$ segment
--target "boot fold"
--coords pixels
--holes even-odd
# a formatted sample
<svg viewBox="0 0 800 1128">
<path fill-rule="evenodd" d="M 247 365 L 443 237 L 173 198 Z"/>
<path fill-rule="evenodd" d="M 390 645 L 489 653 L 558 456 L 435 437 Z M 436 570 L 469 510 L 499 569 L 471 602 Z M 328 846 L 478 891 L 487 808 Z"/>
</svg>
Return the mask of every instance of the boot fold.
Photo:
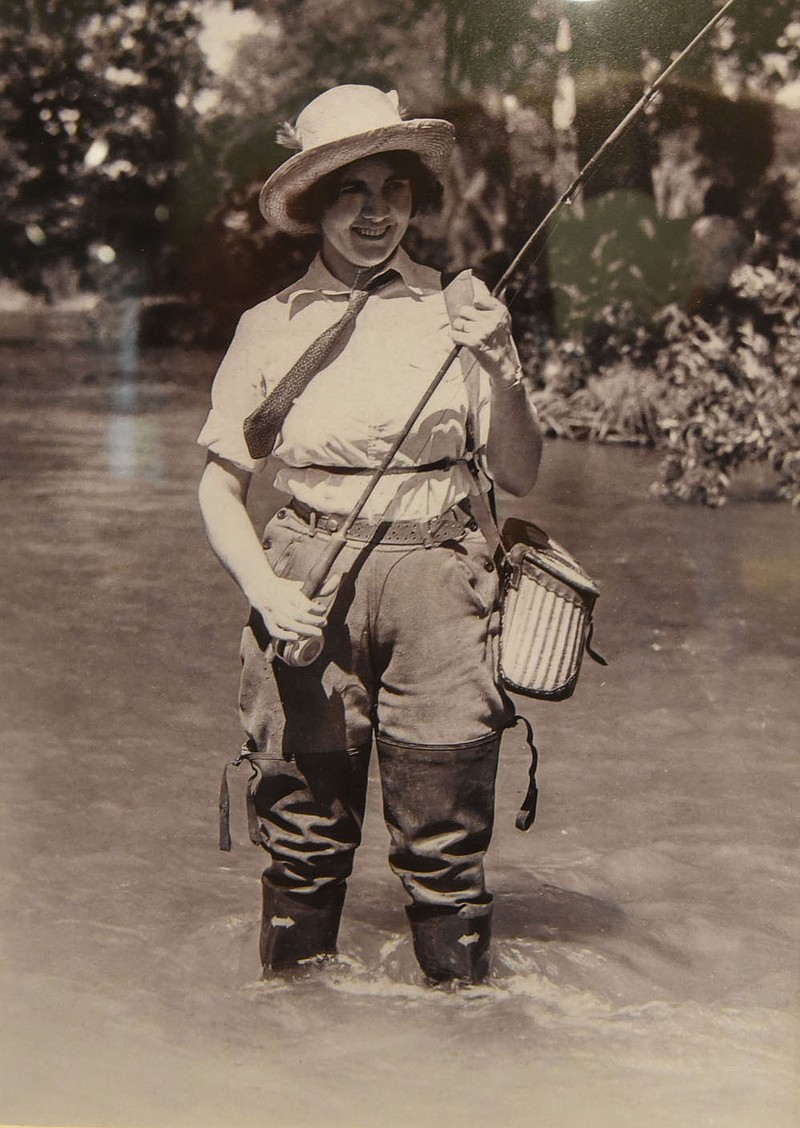
<svg viewBox="0 0 800 1128">
<path fill-rule="evenodd" d="M 414 949 L 417 960 L 428 981 L 435 984 L 450 981 L 469 983 L 481 983 L 489 975 L 489 955 L 491 935 L 491 905 L 469 905 L 452 911 L 421 904 L 411 904 L 406 909 L 411 928 Z"/>
<path fill-rule="evenodd" d="M 378 744 L 385 820 L 391 836 L 390 865 L 414 902 L 452 910 L 464 905 L 479 905 L 487 901 L 484 873 L 484 856 L 491 839 L 494 810 L 494 791 L 500 740 L 496 733 L 483 740 L 448 746 L 403 745 L 379 737 Z"/>
<path fill-rule="evenodd" d="M 346 891 L 345 883 L 329 885 L 308 895 L 293 894 L 281 889 L 262 879 L 263 895 L 263 907 L 260 940 L 261 961 L 265 972 L 295 967 L 304 961 L 320 957 L 329 957 L 336 954 L 338 932 Z"/>
</svg>

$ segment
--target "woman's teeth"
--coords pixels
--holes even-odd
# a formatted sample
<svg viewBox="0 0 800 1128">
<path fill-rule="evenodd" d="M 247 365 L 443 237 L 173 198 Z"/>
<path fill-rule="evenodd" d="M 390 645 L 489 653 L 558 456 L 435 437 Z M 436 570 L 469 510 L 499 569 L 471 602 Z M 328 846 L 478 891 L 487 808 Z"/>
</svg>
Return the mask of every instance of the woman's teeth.
<svg viewBox="0 0 800 1128">
<path fill-rule="evenodd" d="M 388 230 L 388 227 L 373 228 L 361 227 L 355 227 L 354 230 L 359 236 L 371 239 L 380 239 L 384 237 Z"/>
</svg>

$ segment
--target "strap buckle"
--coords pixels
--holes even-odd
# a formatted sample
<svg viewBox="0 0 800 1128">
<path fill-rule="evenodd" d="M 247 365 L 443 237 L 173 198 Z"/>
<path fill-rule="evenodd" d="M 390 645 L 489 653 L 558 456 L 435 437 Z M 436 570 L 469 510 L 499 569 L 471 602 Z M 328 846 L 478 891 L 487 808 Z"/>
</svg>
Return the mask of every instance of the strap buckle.
<svg viewBox="0 0 800 1128">
<path fill-rule="evenodd" d="M 461 536 L 466 530 L 469 518 L 469 514 L 463 510 L 460 515 L 455 506 L 443 513 L 421 523 L 422 535 L 422 544 L 426 549 L 440 544 L 446 540 Z"/>
</svg>

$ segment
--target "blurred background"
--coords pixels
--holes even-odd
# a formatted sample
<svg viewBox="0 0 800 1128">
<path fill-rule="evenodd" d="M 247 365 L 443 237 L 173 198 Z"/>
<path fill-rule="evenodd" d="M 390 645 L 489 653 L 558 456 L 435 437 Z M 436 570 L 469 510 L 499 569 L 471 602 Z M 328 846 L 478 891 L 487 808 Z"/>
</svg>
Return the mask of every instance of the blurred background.
<svg viewBox="0 0 800 1128">
<path fill-rule="evenodd" d="M 0 105 L 5 126 L 0 145 L 0 342 L 7 380 L 35 380 L 50 364 L 41 349 L 74 345 L 72 379 L 102 379 L 159 365 L 205 386 L 241 312 L 296 277 L 314 246 L 267 230 L 257 212 L 256 193 L 265 176 L 290 154 L 274 141 L 278 123 L 292 119 L 311 97 L 338 82 L 363 82 L 397 90 L 410 115 L 446 116 L 456 124 L 460 144 L 447 180 L 444 212 L 419 224 L 410 249 L 423 260 L 451 270 L 469 265 L 492 283 L 544 213 L 645 87 L 722 3 L 626 0 L 424 0 L 264 0 L 201 3 L 188 0 L 5 0 L 0 23 Z M 796 503 L 800 494 L 800 461 L 797 456 L 800 245 L 800 20 L 792 0 L 742 3 L 688 59 L 550 232 L 548 243 L 521 271 L 508 292 L 520 345 L 548 429 L 553 435 L 648 444 L 662 451 L 654 493 L 717 505 L 726 499 L 732 471 L 747 461 L 765 467 L 775 493 Z M 180 347 L 168 362 L 158 351 Z"/>
</svg>

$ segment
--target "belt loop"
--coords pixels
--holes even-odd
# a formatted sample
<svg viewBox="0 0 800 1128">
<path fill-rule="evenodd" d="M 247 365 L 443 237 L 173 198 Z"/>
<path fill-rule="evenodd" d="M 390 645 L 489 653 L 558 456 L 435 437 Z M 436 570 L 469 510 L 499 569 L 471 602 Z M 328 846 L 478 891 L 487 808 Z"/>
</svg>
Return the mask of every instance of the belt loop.
<svg viewBox="0 0 800 1128">
<path fill-rule="evenodd" d="M 311 509 L 308 518 L 309 534 L 312 538 L 316 535 L 318 514 L 316 510 Z"/>
</svg>

